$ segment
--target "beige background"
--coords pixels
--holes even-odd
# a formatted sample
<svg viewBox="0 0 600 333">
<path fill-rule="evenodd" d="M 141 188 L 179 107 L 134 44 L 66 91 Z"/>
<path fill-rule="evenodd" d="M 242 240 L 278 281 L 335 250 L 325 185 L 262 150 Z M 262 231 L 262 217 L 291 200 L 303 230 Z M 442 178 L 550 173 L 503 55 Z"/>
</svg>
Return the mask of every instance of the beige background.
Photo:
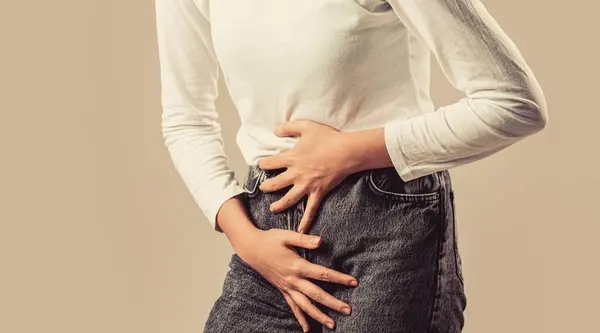
<svg viewBox="0 0 600 333">
<path fill-rule="evenodd" d="M 173 168 L 161 139 L 158 70 L 155 40 L 153 0 L 56 0 L 52 1 L 2 1 L 0 5 L 0 85 L 1 107 L 0 154 L 0 332 L 13 333 L 169 333 L 200 332 L 213 302 L 218 296 L 232 251 L 225 236 L 213 233 Z M 598 9 L 590 1 L 576 0 L 567 2 L 540 0 L 485 0 L 490 11 L 519 46 L 542 85 L 548 100 L 550 119 L 547 129 L 485 160 L 452 170 L 468 299 L 466 333 L 553 332 L 591 332 L 598 329 L 600 289 L 599 245 L 600 131 L 599 94 Z M 233 139 L 239 122 L 223 84 L 220 102 L 230 161 L 241 179 L 246 168 Z M 434 65 L 433 92 L 438 107 L 459 97 Z"/>
</svg>

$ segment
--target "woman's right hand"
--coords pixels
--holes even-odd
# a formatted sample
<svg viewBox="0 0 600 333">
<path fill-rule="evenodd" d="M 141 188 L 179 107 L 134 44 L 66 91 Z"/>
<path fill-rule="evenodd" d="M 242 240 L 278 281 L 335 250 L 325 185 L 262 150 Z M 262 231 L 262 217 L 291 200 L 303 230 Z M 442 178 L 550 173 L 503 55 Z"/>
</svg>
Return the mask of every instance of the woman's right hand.
<svg viewBox="0 0 600 333">
<path fill-rule="evenodd" d="M 309 280 L 313 279 L 342 284 L 353 287 L 358 284 L 354 277 L 308 261 L 299 255 L 292 247 L 299 247 L 310 249 L 317 248 L 321 242 L 321 237 L 300 233 L 290 230 L 274 228 L 267 230 L 261 230 L 251 233 L 255 236 L 246 238 L 244 246 L 236 248 L 237 254 L 252 267 L 282 292 L 286 300 L 305 332 L 310 329 L 302 310 L 316 320 L 332 329 L 335 324 L 332 318 L 321 311 L 311 302 L 310 298 L 332 309 L 345 314 L 350 314 L 351 310 L 350 306 L 325 291 Z"/>
</svg>

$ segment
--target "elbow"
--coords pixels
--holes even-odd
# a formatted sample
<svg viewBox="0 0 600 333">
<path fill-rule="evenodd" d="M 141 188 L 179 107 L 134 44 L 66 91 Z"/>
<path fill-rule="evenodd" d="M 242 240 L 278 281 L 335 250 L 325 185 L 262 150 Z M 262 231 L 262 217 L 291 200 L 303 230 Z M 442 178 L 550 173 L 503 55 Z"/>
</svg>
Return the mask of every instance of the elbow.
<svg viewBox="0 0 600 333">
<path fill-rule="evenodd" d="M 175 138 L 174 134 L 170 129 L 163 126 L 164 127 L 161 127 L 162 138 L 163 144 L 166 148 L 170 148 L 170 147 L 175 140 L 173 139 Z"/>
<path fill-rule="evenodd" d="M 545 97 L 539 85 L 535 85 L 527 89 L 520 89 L 519 93 L 513 93 L 488 100 L 490 106 L 490 110 L 495 110 L 495 112 L 485 113 L 480 113 L 479 116 L 486 122 L 498 131 L 503 136 L 514 138 L 523 138 L 541 131 L 547 127 L 548 121 L 548 109 Z"/>
<path fill-rule="evenodd" d="M 543 130 L 547 126 L 548 122 L 548 113 L 545 98 L 541 97 L 533 101 L 530 101 L 523 106 L 519 108 L 520 114 L 522 117 L 522 123 L 524 127 L 525 135 L 531 135 L 539 132 Z"/>
<path fill-rule="evenodd" d="M 160 128 L 162 135 L 164 145 L 168 148 L 179 143 L 183 144 L 187 144 L 192 142 L 201 143 L 217 140 L 221 141 L 221 128 L 220 124 L 215 117 L 199 116 L 190 112 L 177 112 L 177 110 L 165 108 L 162 115 L 162 120 L 160 124 Z"/>
<path fill-rule="evenodd" d="M 181 127 L 169 119 L 163 117 L 162 121 L 160 125 L 161 135 L 162 133 L 163 144 L 168 148 L 174 143 L 181 132 Z"/>
<path fill-rule="evenodd" d="M 194 135 L 194 128 L 184 125 L 180 123 L 168 122 L 163 121 L 161 125 L 161 130 L 164 147 L 165 146 L 170 149 L 174 145 Z"/>
<path fill-rule="evenodd" d="M 512 113 L 513 117 L 520 120 L 526 135 L 530 135 L 542 131 L 548 125 L 548 111 L 547 102 L 543 91 L 538 81 L 532 76 L 530 76 L 528 82 L 513 99 L 514 104 L 515 106 Z"/>
<path fill-rule="evenodd" d="M 478 96 L 470 100 L 471 106 L 482 121 L 495 130 L 497 134 L 508 139 L 519 139 L 539 132 L 547 127 L 549 119 L 547 101 L 540 84 L 531 71 L 513 73 L 510 80 L 498 81 L 484 89 L 479 90 L 475 93 L 471 93 L 471 97 Z"/>
<path fill-rule="evenodd" d="M 547 102 L 544 94 L 538 82 L 534 79 L 534 83 L 530 90 L 528 94 L 527 94 L 529 98 L 525 99 L 527 102 L 528 113 L 533 121 L 532 122 L 532 133 L 538 132 L 542 130 L 547 126 L 548 122 L 548 111 Z"/>
<path fill-rule="evenodd" d="M 523 138 L 538 133 L 547 127 L 548 121 L 548 114 L 545 99 L 537 99 L 535 100 L 528 100 L 517 102 L 513 102 L 511 108 L 501 108 L 505 119 L 500 129 L 501 132 L 510 137 L 517 138 Z"/>
<path fill-rule="evenodd" d="M 529 122 L 529 134 L 533 134 L 541 131 L 547 127 L 548 121 L 548 111 L 546 99 L 542 91 L 538 86 L 534 93 L 530 94 L 530 96 L 536 96 L 527 100 L 526 105 L 522 108 L 526 110 L 525 114 L 527 114 Z"/>
</svg>

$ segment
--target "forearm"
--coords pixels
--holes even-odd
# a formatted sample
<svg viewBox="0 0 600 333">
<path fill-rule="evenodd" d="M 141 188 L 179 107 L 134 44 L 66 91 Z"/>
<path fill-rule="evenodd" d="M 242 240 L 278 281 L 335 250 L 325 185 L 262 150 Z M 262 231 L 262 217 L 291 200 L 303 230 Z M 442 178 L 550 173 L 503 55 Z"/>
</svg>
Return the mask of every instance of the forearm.
<svg viewBox="0 0 600 333">
<path fill-rule="evenodd" d="M 539 83 L 516 46 L 486 9 L 481 1 L 463 0 L 449 1 L 387 0 L 408 31 L 427 44 L 445 75 L 454 88 L 464 93 L 465 97 L 456 102 L 419 115 L 386 123 L 384 127 L 373 132 L 356 133 L 350 143 L 352 155 L 359 154 L 352 160 L 357 169 L 386 166 L 390 164 L 389 158 L 403 180 L 407 181 L 429 174 L 477 161 L 543 129 L 546 125 L 548 117 L 546 101 Z"/>
<path fill-rule="evenodd" d="M 385 144 L 384 133 L 384 128 L 380 127 L 374 129 L 350 132 L 344 132 L 344 148 L 347 153 L 349 170 L 353 172 L 357 172 L 368 169 L 375 169 L 393 166 L 391 159 Z"/>
<path fill-rule="evenodd" d="M 215 101 L 219 95 L 217 86 L 219 71 L 219 65 L 213 45 L 207 3 L 202 1 L 202 7 L 192 0 L 156 0 L 156 9 L 157 45 L 159 55 L 161 90 L 162 120 L 161 124 L 164 141 L 174 166 L 197 204 L 213 228 L 217 229 L 216 220 L 217 212 L 224 202 L 245 191 L 235 179 L 234 171 L 229 167 Z"/>
<path fill-rule="evenodd" d="M 236 253 L 238 253 L 243 250 L 249 239 L 258 232 L 261 231 L 252 222 L 248 215 L 244 204 L 240 198 L 237 196 L 225 201 L 218 211 L 216 218 L 217 228 L 225 234 Z"/>
</svg>

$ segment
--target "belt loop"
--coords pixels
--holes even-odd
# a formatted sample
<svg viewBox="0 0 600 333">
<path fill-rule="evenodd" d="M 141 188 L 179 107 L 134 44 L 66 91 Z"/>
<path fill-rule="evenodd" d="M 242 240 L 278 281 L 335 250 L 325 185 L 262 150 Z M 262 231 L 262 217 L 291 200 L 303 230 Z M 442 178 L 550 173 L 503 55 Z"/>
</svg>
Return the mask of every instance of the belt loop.
<svg viewBox="0 0 600 333">
<path fill-rule="evenodd" d="M 441 194 L 445 194 L 448 189 L 447 190 L 447 185 L 448 183 L 446 179 L 446 172 L 448 171 L 443 170 L 435 173 L 440 184 L 440 188 Z"/>
<path fill-rule="evenodd" d="M 259 182 L 259 184 L 267 178 L 267 170 L 259 169 L 260 170 L 258 182 Z"/>
</svg>

